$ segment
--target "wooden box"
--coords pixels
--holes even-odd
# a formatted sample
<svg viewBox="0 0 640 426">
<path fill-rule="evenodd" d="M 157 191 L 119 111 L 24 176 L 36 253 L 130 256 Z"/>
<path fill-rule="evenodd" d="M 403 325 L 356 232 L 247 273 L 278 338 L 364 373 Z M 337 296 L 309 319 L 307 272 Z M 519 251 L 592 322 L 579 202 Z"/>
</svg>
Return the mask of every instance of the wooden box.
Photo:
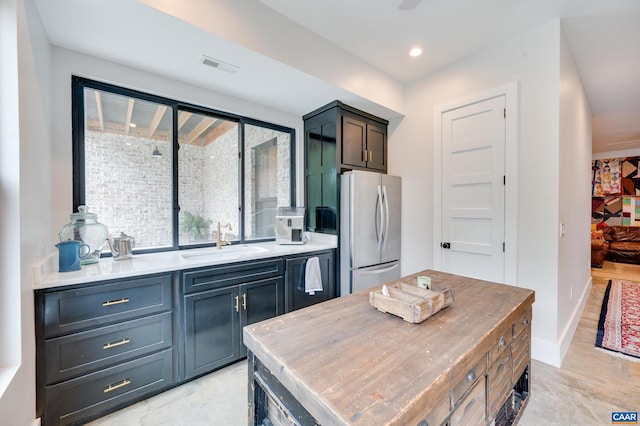
<svg viewBox="0 0 640 426">
<path fill-rule="evenodd" d="M 370 304 L 381 312 L 390 313 L 400 317 L 404 320 L 411 323 L 419 323 L 438 312 L 452 303 L 454 298 L 452 289 L 446 289 L 442 291 L 428 290 L 401 282 L 397 282 L 392 284 L 386 285 L 380 290 L 370 292 Z"/>
</svg>

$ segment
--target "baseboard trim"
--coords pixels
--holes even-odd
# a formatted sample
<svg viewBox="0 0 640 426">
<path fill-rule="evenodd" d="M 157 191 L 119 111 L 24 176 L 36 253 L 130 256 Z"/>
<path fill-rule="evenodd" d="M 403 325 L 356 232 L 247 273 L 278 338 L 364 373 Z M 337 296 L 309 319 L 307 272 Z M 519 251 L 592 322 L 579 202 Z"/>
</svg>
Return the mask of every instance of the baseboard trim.
<svg viewBox="0 0 640 426">
<path fill-rule="evenodd" d="M 592 287 L 592 277 L 589 276 L 588 280 L 580 297 L 579 302 L 572 313 L 571 321 L 567 324 L 560 337 L 560 356 L 561 363 L 566 355 L 580 320 L 589 295 Z"/>
<path fill-rule="evenodd" d="M 561 366 L 560 350 L 558 345 L 550 341 L 538 338 L 532 337 L 532 346 L 531 350 L 533 359 L 558 368 Z"/>
<path fill-rule="evenodd" d="M 536 338 L 532 338 L 532 358 L 541 362 L 560 368 L 568 350 L 578 325 L 592 286 L 592 279 L 590 276 L 580 297 L 579 302 L 572 313 L 571 319 L 566 326 L 557 342 L 552 342 L 547 340 Z"/>
</svg>

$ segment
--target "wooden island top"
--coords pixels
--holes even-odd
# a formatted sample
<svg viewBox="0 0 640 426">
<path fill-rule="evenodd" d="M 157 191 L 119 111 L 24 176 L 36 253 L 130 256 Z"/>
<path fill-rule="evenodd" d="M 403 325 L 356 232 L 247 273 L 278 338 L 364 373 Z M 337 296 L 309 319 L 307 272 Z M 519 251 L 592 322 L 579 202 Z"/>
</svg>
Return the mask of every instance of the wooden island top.
<svg viewBox="0 0 640 426">
<path fill-rule="evenodd" d="M 506 345 L 515 340 L 517 323 L 522 317 L 523 327 L 529 327 L 531 306 L 534 301 L 534 291 L 430 270 L 397 280 L 411 284 L 417 275 L 430 276 L 434 290 L 453 289 L 455 299 L 451 305 L 421 323 L 411 324 L 391 314 L 380 312 L 369 304 L 369 293 L 378 287 L 335 299 L 252 325 L 244 327 L 244 343 L 249 350 L 250 409 L 249 423 L 261 424 L 260 404 L 255 399 L 255 387 L 262 386 L 287 408 L 296 411 L 286 403 L 292 397 L 317 424 L 330 425 L 354 424 L 359 425 L 406 425 L 426 424 L 425 416 L 440 409 L 445 400 L 447 418 L 451 417 L 458 405 L 457 390 L 466 377 L 471 384 L 461 391 L 460 401 L 471 393 L 470 387 L 481 389 L 473 370 L 481 371 L 483 399 L 486 409 L 485 421 L 491 421 L 493 414 L 484 394 L 490 395 L 494 378 L 489 374 L 493 360 L 498 360 L 508 334 Z M 527 335 L 526 357 L 530 360 L 530 335 Z M 516 355 L 509 355 L 509 366 L 516 364 Z M 509 387 L 518 380 L 509 374 Z M 504 360 L 499 366 L 498 373 L 505 364 Z"/>
</svg>

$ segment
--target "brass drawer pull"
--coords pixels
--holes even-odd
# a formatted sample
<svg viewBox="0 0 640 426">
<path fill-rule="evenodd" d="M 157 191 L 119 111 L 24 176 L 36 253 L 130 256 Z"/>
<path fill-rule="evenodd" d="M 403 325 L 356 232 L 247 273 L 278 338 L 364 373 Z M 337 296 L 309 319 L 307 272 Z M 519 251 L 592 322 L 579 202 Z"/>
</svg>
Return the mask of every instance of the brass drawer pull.
<svg viewBox="0 0 640 426">
<path fill-rule="evenodd" d="M 130 343 L 130 339 L 128 338 L 124 338 L 121 340 L 116 342 L 112 342 L 106 343 L 103 347 L 104 350 L 113 348 L 124 345 Z"/>
<path fill-rule="evenodd" d="M 237 294 L 234 298 L 235 304 L 234 302 L 235 311 L 238 312 L 239 312 L 239 297 Z"/>
<path fill-rule="evenodd" d="M 243 300 L 242 305 L 244 310 L 248 309 L 247 308 L 247 297 L 246 293 L 243 293 Z"/>
<path fill-rule="evenodd" d="M 473 382 L 476 378 L 475 372 L 474 370 L 470 370 L 467 374 L 466 379 L 469 382 Z"/>
<path fill-rule="evenodd" d="M 129 377 L 118 382 L 111 384 L 104 388 L 103 393 L 107 393 L 126 386 L 132 383 Z"/>
<path fill-rule="evenodd" d="M 368 151 L 369 155 L 368 157 L 368 161 L 371 162 L 373 161 L 373 151 Z"/>
<path fill-rule="evenodd" d="M 126 303 L 127 303 L 131 300 L 128 298 L 121 298 L 121 299 L 109 301 L 102 303 L 103 308 L 104 307 L 121 304 Z"/>
<path fill-rule="evenodd" d="M 505 337 L 500 337 L 499 342 L 499 347 L 501 348 L 505 346 L 506 345 L 506 341 Z"/>
<path fill-rule="evenodd" d="M 362 152 L 361 161 L 366 162 L 367 160 L 367 150 L 363 150 Z"/>
</svg>

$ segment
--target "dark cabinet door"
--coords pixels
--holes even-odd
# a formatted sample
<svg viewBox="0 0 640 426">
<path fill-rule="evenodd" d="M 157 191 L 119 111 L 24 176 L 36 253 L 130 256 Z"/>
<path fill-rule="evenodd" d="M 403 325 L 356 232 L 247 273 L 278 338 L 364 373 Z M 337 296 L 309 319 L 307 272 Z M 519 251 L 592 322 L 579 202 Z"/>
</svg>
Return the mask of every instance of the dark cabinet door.
<svg viewBox="0 0 640 426">
<path fill-rule="evenodd" d="M 282 277 L 278 277 L 241 285 L 239 286 L 240 300 L 241 305 L 240 316 L 241 328 L 247 325 L 253 324 L 276 316 L 284 313 L 284 281 Z M 245 345 L 241 343 L 240 348 L 240 356 L 246 356 L 247 352 Z"/>
<path fill-rule="evenodd" d="M 387 170 L 386 162 L 387 152 L 386 148 L 387 130 L 387 126 L 369 119 L 361 118 L 346 112 L 342 114 L 342 146 L 341 144 L 342 165 L 384 172 Z"/>
<path fill-rule="evenodd" d="M 334 254 L 333 250 L 309 256 L 292 258 L 286 259 L 286 311 L 288 312 L 306 307 L 335 297 L 335 277 Z M 308 259 L 315 256 L 319 257 L 319 261 L 323 285 L 323 291 L 311 295 L 305 291 L 305 284 L 306 264 Z"/>
<path fill-rule="evenodd" d="M 366 143 L 367 131 L 367 126 L 365 122 L 350 115 L 345 114 L 342 118 L 342 163 L 347 165 L 366 168 L 367 160 L 367 147 Z"/>
<path fill-rule="evenodd" d="M 307 203 L 307 229 L 316 232 L 336 233 L 337 211 L 338 207 L 337 203 L 336 140 L 336 127 L 335 114 L 327 117 L 323 115 L 324 120 L 315 119 L 305 124 L 306 152 L 305 175 Z"/>
<path fill-rule="evenodd" d="M 387 156 L 387 135 L 386 126 L 380 125 L 373 123 L 367 123 L 367 163 L 366 167 L 369 169 L 373 169 L 387 173 L 387 168 L 386 160 Z"/>
<path fill-rule="evenodd" d="M 227 364 L 239 358 L 240 336 L 240 315 L 241 301 L 237 286 L 223 288 L 185 296 L 185 366 L 187 379 L 206 373 L 214 369 Z"/>
</svg>

